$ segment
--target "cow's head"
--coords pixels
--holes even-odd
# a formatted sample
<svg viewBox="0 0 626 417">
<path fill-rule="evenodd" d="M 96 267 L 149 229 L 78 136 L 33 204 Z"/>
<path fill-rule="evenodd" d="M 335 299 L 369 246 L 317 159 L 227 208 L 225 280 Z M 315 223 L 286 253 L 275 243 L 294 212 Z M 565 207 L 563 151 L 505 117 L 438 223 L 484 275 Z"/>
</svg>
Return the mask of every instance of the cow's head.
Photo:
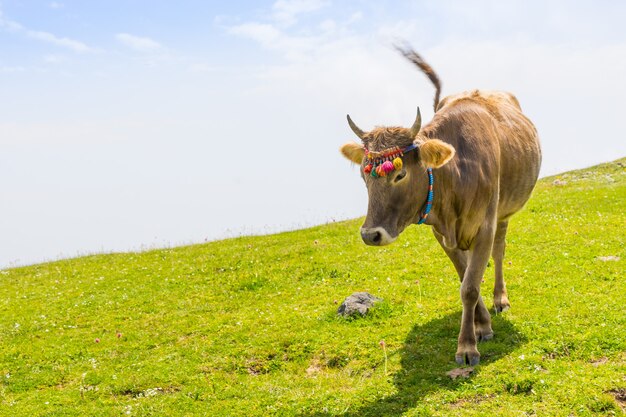
<svg viewBox="0 0 626 417">
<path fill-rule="evenodd" d="M 428 185 L 427 168 L 438 168 L 446 164 L 454 155 L 455 151 L 452 146 L 437 139 L 430 139 L 420 135 L 421 117 L 418 107 L 416 120 L 411 128 L 395 127 L 377 127 L 369 132 L 364 132 L 347 116 L 350 127 L 363 143 L 348 142 L 341 147 L 342 154 L 351 161 L 361 165 L 361 175 L 367 187 L 369 200 L 366 219 L 361 229 L 361 235 L 364 242 L 369 245 L 385 245 L 393 242 L 407 226 L 418 221 L 421 209 L 427 197 Z M 381 175 L 370 173 L 372 157 L 367 155 L 372 154 L 378 157 L 392 153 L 391 157 L 383 157 L 376 160 L 379 165 L 386 160 L 395 163 L 393 169 L 388 165 L 389 170 Z M 414 144 L 416 148 L 400 157 L 400 163 L 393 154 L 395 148 L 404 149 Z"/>
</svg>

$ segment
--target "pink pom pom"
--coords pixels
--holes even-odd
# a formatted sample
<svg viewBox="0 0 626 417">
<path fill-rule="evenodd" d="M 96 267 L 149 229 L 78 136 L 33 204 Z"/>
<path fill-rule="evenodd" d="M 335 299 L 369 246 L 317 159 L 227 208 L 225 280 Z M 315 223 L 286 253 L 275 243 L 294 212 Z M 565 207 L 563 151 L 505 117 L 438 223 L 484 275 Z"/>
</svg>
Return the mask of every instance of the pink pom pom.
<svg viewBox="0 0 626 417">
<path fill-rule="evenodd" d="M 382 165 L 382 169 L 386 172 L 384 173 L 388 173 L 394 170 L 395 168 L 392 162 L 390 161 L 385 161 Z"/>
</svg>

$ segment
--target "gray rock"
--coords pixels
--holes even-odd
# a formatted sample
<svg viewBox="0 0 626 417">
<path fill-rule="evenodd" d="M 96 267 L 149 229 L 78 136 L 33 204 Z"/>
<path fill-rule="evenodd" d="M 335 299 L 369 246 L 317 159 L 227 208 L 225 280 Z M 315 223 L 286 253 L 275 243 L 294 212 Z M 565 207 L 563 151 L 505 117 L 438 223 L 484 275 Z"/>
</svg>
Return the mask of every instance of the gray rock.
<svg viewBox="0 0 626 417">
<path fill-rule="evenodd" d="M 366 292 L 356 292 L 346 298 L 343 303 L 339 307 L 337 313 L 342 316 L 346 317 L 358 314 L 365 316 L 370 308 L 377 302 L 382 301 L 382 299 L 374 296 Z"/>
</svg>

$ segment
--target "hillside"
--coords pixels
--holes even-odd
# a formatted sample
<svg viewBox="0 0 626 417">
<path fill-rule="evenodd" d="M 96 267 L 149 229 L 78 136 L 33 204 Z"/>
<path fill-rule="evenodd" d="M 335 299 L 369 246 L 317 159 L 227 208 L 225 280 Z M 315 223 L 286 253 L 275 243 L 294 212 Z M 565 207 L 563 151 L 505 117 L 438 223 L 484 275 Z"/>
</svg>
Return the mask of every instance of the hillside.
<svg viewBox="0 0 626 417">
<path fill-rule="evenodd" d="M 302 416 L 549 415 L 569 416 L 620 415 L 626 404 L 626 283 L 624 279 L 626 208 L 626 159 L 541 180 L 526 208 L 510 221 L 505 273 L 512 309 L 493 318 L 494 339 L 478 345 L 483 359 L 470 378 L 451 380 L 445 373 L 456 367 L 454 360 L 461 308 L 456 273 L 427 227 L 411 227 L 391 246 L 380 248 L 365 247 L 358 235 L 361 219 L 270 236 L 240 238 L 167 250 L 92 256 L 0 271 L 0 415 L 13 416 L 187 415 L 228 416 L 298 415 Z M 336 318 L 337 303 L 353 292 L 366 290 L 386 300 L 368 317 L 356 320 Z M 489 266 L 482 289 L 490 309 L 494 270 Z M 385 340 L 388 363 L 378 342 Z"/>
</svg>

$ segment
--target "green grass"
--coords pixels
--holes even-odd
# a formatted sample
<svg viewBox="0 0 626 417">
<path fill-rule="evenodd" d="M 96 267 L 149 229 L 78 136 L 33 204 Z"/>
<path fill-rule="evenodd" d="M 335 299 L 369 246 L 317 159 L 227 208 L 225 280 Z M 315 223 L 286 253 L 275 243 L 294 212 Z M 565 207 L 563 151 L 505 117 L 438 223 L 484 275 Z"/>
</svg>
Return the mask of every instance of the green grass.
<svg viewBox="0 0 626 417">
<path fill-rule="evenodd" d="M 137 253 L 98 255 L 0 271 L 0 416 L 166 415 L 171 416 L 426 416 L 430 415 L 471 416 L 568 416 L 623 415 L 617 397 L 626 396 L 626 283 L 624 279 L 626 208 L 626 158 L 615 162 L 557 176 L 566 185 L 554 185 L 555 177 L 541 180 L 528 206 L 510 222 L 505 272 L 512 309 L 493 318 L 494 339 L 478 345 L 483 358 L 471 378 L 451 380 L 445 373 L 456 367 L 454 360 L 461 308 L 456 273 L 427 227 L 410 227 L 393 246 L 373 249 L 362 244 L 358 232 L 361 219 L 269 236 L 239 238 L 199 245 Z M 366 290 L 386 300 L 367 318 L 349 320 L 336 317 L 337 303 L 353 292 Z M 491 306 L 494 266 L 489 266 L 483 289 Z M 386 341 L 388 360 L 386 374 L 384 354 L 378 342 Z M 600 260 L 614 255 L 620 260 Z"/>
</svg>

